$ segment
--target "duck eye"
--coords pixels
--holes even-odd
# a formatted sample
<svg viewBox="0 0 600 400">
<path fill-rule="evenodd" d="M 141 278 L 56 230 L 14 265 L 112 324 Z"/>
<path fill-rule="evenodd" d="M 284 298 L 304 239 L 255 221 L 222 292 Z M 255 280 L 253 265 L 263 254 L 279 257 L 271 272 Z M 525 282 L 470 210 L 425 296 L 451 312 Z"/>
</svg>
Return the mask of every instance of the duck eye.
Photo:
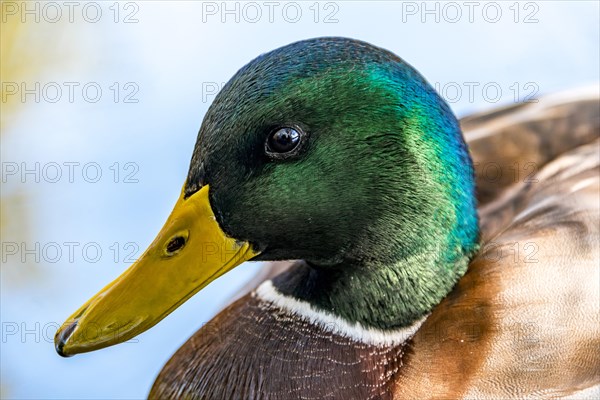
<svg viewBox="0 0 600 400">
<path fill-rule="evenodd" d="M 272 132 L 267 139 L 266 148 L 267 152 L 273 154 L 281 154 L 288 153 L 297 148 L 302 136 L 299 131 L 290 127 L 283 127 Z"/>
</svg>

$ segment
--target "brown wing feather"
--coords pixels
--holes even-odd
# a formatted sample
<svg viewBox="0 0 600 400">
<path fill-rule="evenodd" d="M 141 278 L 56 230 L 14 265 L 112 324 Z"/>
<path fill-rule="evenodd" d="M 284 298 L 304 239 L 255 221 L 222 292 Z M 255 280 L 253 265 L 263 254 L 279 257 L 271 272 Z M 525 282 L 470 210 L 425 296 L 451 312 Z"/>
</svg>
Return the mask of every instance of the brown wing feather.
<svg viewBox="0 0 600 400">
<path fill-rule="evenodd" d="M 511 185 L 530 181 L 537 172 L 547 163 L 565 152 L 597 139 L 600 128 L 600 103 L 597 86 L 589 89 L 561 93 L 542 97 L 534 103 L 526 103 L 464 118 L 460 122 L 475 165 L 479 201 L 482 206 L 495 200 Z"/>
<path fill-rule="evenodd" d="M 509 206 L 514 216 L 502 230 L 485 243 L 482 250 L 450 295 L 438 306 L 413 339 L 397 382 L 396 398 L 519 398 L 528 396 L 561 397 L 600 384 L 600 327 L 599 220 L 599 141 L 566 154 L 545 166 L 537 175 L 538 183 L 525 186 L 514 196 L 518 206 Z"/>
</svg>

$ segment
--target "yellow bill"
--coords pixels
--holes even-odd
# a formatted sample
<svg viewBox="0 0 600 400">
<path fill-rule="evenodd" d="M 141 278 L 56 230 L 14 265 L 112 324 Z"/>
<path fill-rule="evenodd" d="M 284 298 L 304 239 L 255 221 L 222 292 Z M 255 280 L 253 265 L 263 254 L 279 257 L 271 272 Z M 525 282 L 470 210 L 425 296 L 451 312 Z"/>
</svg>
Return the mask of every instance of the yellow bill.
<svg viewBox="0 0 600 400">
<path fill-rule="evenodd" d="M 239 242 L 226 236 L 217 223 L 209 202 L 209 187 L 205 186 L 185 200 L 183 191 L 166 223 L 152 244 L 132 266 L 88 301 L 65 322 L 55 335 L 56 350 L 62 357 L 95 350 L 126 341 L 149 329 L 210 282 L 257 254 L 247 242 Z"/>
</svg>

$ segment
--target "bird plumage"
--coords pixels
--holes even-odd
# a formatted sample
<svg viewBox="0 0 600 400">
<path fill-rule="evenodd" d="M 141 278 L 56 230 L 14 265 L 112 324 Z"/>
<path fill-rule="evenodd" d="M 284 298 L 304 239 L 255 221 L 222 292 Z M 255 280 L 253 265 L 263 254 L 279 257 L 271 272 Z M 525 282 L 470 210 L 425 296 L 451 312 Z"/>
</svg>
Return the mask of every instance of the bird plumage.
<svg viewBox="0 0 600 400">
<path fill-rule="evenodd" d="M 600 396 L 600 346 L 599 187 L 598 92 L 550 97 L 465 118 L 459 124 L 447 105 L 415 69 L 388 51 L 352 39 L 322 38 L 295 43 L 260 56 L 241 69 L 217 96 L 202 123 L 187 180 L 175 209 L 145 257 L 78 311 L 57 333 L 57 350 L 64 356 L 120 342 L 150 327 L 198 289 L 247 258 L 260 261 L 299 260 L 270 266 L 251 283 L 249 291 L 222 311 L 182 346 L 159 374 L 149 398 L 256 399 L 571 398 Z M 129 290 L 134 275 L 145 276 L 159 273 L 162 292 L 145 291 L 142 298 Z M 103 311 L 125 294 L 134 298 L 135 307 L 125 307 L 117 313 L 127 324 L 104 317 Z M 86 340 L 81 332 L 99 314 L 106 322 L 99 340 Z M 295 142 L 278 152 L 270 147 L 274 131 L 293 132 Z M 108 337 L 114 329 L 127 326 L 126 335 Z M 174 275 L 178 267 L 187 274 L 187 280 Z M 181 289 L 170 289 L 173 278 Z M 160 313 L 147 305 L 157 303 Z"/>
<path fill-rule="evenodd" d="M 395 346 L 374 347 L 312 328 L 276 308 L 248 313 L 257 306 L 256 296 L 246 295 L 217 316 L 215 320 L 199 331 L 179 350 L 158 376 L 150 397 L 169 397 L 178 389 L 193 397 L 199 395 L 247 398 L 385 398 L 402 399 L 425 398 L 553 398 L 594 399 L 600 392 L 600 358 L 596 349 L 600 347 L 598 300 L 600 291 L 598 271 L 599 171 L 598 114 L 599 98 L 592 90 L 542 97 L 538 102 L 466 118 L 461 121 L 476 167 L 481 207 L 482 247 L 466 274 L 408 342 Z M 236 365 L 237 378 L 206 379 L 203 370 L 220 371 L 228 368 L 217 355 L 225 346 L 228 364 Z M 272 263 L 248 287 L 248 291 L 289 268 L 290 263 Z M 499 183 L 497 175 L 484 176 L 486 163 L 511 176 L 512 180 Z M 535 159 L 535 173 L 515 175 L 514 163 L 527 163 Z M 260 376 L 240 369 L 252 363 L 261 364 Z M 365 347 L 369 348 L 367 359 L 364 354 Z"/>
</svg>

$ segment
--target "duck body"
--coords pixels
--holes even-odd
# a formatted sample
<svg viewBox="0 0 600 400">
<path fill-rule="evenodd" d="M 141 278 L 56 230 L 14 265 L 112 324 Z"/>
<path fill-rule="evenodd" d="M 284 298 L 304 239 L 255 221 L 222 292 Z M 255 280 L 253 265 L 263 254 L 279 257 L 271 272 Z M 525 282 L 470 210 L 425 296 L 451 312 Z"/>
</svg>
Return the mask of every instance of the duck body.
<svg viewBox="0 0 600 400">
<path fill-rule="evenodd" d="M 279 262 L 268 265 L 246 294 L 226 308 L 179 349 L 157 377 L 149 398 L 249 399 L 582 398 L 600 397 L 600 335 L 599 212 L 598 95 L 516 106 L 463 120 L 463 130 L 447 105 L 417 71 L 390 52 L 354 39 L 322 38 L 297 42 L 260 56 L 238 71 L 215 99 L 204 118 L 181 195 L 164 228 L 138 262 L 73 314 L 55 335 L 56 350 L 64 357 L 122 342 L 151 327 L 205 285 L 246 260 Z M 488 163 L 505 175 L 516 160 L 519 172 L 533 162 L 535 172 L 515 181 L 489 179 Z M 92 338 L 85 332 L 92 327 L 97 334 Z"/>
<path fill-rule="evenodd" d="M 522 207 L 510 211 L 514 216 L 506 230 L 495 236 L 489 224 L 491 238 L 454 289 L 422 323 L 396 332 L 367 331 L 340 321 L 333 316 L 311 309 L 309 305 L 277 293 L 269 280 L 225 309 L 181 347 L 159 374 L 149 398 L 348 399 L 389 399 L 438 398 L 443 399 L 554 398 L 597 399 L 600 365 L 598 328 L 600 320 L 597 304 L 600 278 L 598 271 L 598 142 L 565 154 L 540 171 L 540 188 L 518 191 Z"/>
</svg>

